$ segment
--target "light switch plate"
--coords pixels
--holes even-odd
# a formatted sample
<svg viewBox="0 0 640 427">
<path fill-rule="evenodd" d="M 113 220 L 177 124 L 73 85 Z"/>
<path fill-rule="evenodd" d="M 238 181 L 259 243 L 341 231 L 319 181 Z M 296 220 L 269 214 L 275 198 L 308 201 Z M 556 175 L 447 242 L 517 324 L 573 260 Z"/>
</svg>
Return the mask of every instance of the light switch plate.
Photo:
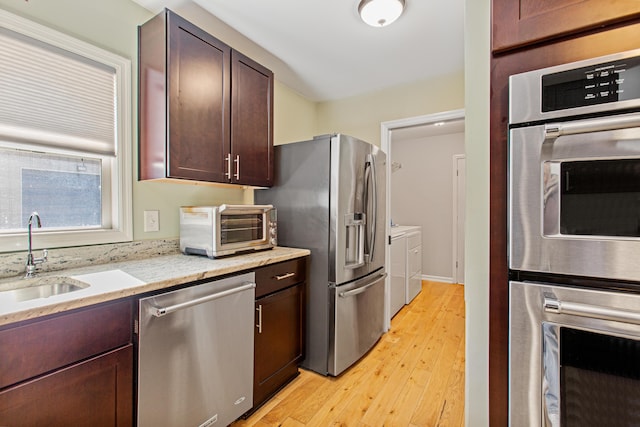
<svg viewBox="0 0 640 427">
<path fill-rule="evenodd" d="M 149 211 L 144 211 L 144 232 L 155 232 L 159 231 L 159 210 L 151 210 Z"/>
</svg>

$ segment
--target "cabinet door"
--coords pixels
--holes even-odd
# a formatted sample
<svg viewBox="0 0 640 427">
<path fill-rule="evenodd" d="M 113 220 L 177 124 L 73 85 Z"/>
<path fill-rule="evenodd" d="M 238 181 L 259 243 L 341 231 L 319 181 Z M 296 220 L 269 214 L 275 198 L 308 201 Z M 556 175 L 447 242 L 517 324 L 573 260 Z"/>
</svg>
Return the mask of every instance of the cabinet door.
<svg viewBox="0 0 640 427">
<path fill-rule="evenodd" d="M 492 51 L 501 51 L 571 34 L 618 22 L 640 16 L 640 8 L 637 0 L 619 0 L 613 1 L 591 0 L 557 0 L 553 1 L 529 0 L 492 0 Z"/>
<path fill-rule="evenodd" d="M 225 172 L 227 165 L 225 158 L 228 154 L 230 89 L 230 47 L 177 15 L 169 12 L 168 19 L 168 94 L 169 100 L 168 123 L 168 163 L 167 168 L 169 177 L 215 182 L 228 182 Z"/>
<path fill-rule="evenodd" d="M 232 166 L 232 183 L 260 186 L 271 186 L 273 182 L 273 73 L 269 70 L 247 57 L 234 50 L 232 56 L 231 144 Z"/>
<path fill-rule="evenodd" d="M 256 300 L 256 319 L 254 369 L 254 407 L 258 406 L 275 392 L 290 379 L 298 374 L 297 363 L 303 356 L 304 344 L 303 340 L 304 310 L 304 282 L 289 288 Z"/>
<path fill-rule="evenodd" d="M 15 427 L 47 426 L 52 427 L 61 426 L 89 427 L 114 426 L 122 427 L 133 425 L 133 383 L 132 379 L 133 355 L 133 345 L 128 346 L 71 366 L 0 392 L 0 424 Z"/>
</svg>

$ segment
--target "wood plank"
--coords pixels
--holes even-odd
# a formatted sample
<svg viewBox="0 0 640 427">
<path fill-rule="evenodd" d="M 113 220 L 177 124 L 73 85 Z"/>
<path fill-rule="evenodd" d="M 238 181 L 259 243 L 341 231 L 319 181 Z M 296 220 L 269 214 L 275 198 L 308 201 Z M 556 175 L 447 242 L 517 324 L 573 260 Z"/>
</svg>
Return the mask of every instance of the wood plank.
<svg viewBox="0 0 640 427">
<path fill-rule="evenodd" d="M 445 307 L 445 320 L 442 322 L 440 332 L 444 339 L 443 347 L 433 369 L 433 374 L 429 380 L 417 411 L 412 419 L 413 424 L 426 426 L 437 425 L 447 403 L 448 396 L 447 383 L 451 371 L 452 371 L 456 354 L 461 340 L 464 335 L 464 316 Z"/>
</svg>

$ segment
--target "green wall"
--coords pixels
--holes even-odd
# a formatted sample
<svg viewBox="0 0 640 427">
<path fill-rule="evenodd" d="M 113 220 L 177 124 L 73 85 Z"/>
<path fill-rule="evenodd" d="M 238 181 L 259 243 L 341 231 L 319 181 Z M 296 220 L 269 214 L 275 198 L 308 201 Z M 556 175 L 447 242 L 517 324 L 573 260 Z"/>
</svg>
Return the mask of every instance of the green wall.
<svg viewBox="0 0 640 427">
<path fill-rule="evenodd" d="M 336 132 L 345 133 L 373 143 L 379 146 L 381 133 L 380 124 L 383 122 L 460 109 L 464 107 L 464 75 L 462 71 L 456 74 L 446 75 L 407 85 L 399 86 L 363 95 L 340 100 L 321 103 L 318 109 L 318 134 Z"/>
<path fill-rule="evenodd" d="M 488 368 L 489 352 L 489 160 L 489 122 L 490 32 L 490 0 L 465 0 L 465 113 L 466 117 L 465 128 L 466 179 L 467 185 L 466 198 L 465 251 L 466 350 L 465 371 L 466 382 L 465 393 L 465 414 L 467 426 L 480 427 L 489 426 Z"/>
</svg>

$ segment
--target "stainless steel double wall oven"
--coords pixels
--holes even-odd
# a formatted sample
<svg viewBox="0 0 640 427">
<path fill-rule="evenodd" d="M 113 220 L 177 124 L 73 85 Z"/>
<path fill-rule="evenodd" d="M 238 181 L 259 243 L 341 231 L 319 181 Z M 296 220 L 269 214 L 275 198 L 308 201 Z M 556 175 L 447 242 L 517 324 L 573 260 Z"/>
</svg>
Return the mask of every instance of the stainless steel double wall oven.
<svg viewBox="0 0 640 427">
<path fill-rule="evenodd" d="M 510 272 L 510 425 L 518 426 L 640 425 L 640 49 L 510 76 L 508 257 Z"/>
</svg>

